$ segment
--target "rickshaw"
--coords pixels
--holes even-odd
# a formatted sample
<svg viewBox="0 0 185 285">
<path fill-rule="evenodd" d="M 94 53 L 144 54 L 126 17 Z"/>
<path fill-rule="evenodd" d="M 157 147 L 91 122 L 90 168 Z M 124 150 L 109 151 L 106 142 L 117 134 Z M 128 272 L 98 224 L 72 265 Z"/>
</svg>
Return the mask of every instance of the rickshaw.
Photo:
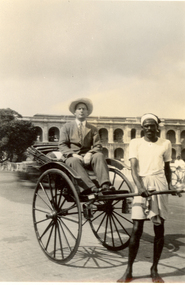
<svg viewBox="0 0 185 285">
<path fill-rule="evenodd" d="M 107 192 L 92 193 L 85 195 L 80 191 L 82 183 L 81 177 L 71 168 L 67 166 L 64 162 L 50 155 L 58 151 L 57 147 L 44 146 L 28 147 L 28 152 L 33 155 L 37 162 L 40 175 L 37 182 L 33 197 L 32 211 L 34 228 L 38 242 L 45 255 L 52 261 L 60 264 L 64 264 L 70 261 L 75 255 L 78 250 L 82 234 L 82 228 L 85 223 L 88 222 L 93 233 L 102 245 L 109 250 L 113 251 L 117 251 L 125 249 L 129 243 L 132 227 L 132 221 L 130 218 L 130 211 L 133 196 L 140 195 L 133 192 L 133 186 L 123 172 L 124 164 L 114 159 L 106 159 L 108 166 L 110 179 L 113 189 Z M 91 170 L 88 173 L 93 182 L 98 186 L 95 174 Z M 156 191 L 153 195 L 160 193 Z"/>
</svg>

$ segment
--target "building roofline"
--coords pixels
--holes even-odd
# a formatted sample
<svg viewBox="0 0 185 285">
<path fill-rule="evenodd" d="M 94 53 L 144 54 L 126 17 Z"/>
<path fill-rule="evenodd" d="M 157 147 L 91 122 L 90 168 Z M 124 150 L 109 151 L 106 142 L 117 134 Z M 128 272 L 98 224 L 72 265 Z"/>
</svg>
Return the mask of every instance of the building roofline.
<svg viewBox="0 0 185 285">
<path fill-rule="evenodd" d="M 140 122 L 141 117 L 135 116 L 137 117 L 119 117 L 113 116 L 115 117 L 109 116 L 88 116 L 89 120 L 93 121 L 107 122 L 111 123 L 111 122 L 133 123 L 139 124 Z M 23 116 L 23 118 L 21 119 L 35 121 L 46 120 L 51 121 L 49 120 L 62 121 L 70 120 L 74 119 L 74 116 L 72 115 L 60 115 L 42 114 L 36 114 L 33 116 Z M 161 125 L 164 124 L 180 125 L 185 124 L 185 119 L 164 118 L 163 118 L 161 118 Z"/>
</svg>

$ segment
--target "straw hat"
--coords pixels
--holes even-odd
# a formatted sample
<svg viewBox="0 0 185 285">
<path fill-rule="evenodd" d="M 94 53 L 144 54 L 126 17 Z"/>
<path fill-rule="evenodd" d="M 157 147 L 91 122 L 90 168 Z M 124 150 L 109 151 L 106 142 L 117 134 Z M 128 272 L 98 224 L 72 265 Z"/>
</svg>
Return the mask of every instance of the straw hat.
<svg viewBox="0 0 185 285">
<path fill-rule="evenodd" d="M 76 99 L 76 100 L 71 102 L 69 106 L 69 109 L 72 114 L 74 114 L 75 113 L 76 105 L 80 103 L 82 103 L 86 105 L 88 110 L 88 115 L 90 115 L 91 114 L 93 110 L 93 106 L 91 100 L 87 98 L 79 98 L 81 99 Z"/>
</svg>

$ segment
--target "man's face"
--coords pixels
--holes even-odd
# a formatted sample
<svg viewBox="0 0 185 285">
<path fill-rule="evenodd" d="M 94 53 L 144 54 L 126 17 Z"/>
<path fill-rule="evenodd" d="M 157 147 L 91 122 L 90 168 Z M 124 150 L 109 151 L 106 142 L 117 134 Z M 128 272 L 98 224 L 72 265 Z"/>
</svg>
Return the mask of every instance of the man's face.
<svg viewBox="0 0 185 285">
<path fill-rule="evenodd" d="M 155 139 L 157 136 L 158 127 L 155 121 L 156 120 L 151 119 L 147 119 L 143 122 L 143 126 L 142 129 L 143 127 L 145 137 L 149 139 L 150 140 Z"/>
<path fill-rule="evenodd" d="M 77 119 L 81 121 L 84 121 L 88 116 L 88 111 L 87 106 L 83 103 L 79 103 L 78 105 L 77 103 L 76 109 L 74 114 Z"/>
</svg>

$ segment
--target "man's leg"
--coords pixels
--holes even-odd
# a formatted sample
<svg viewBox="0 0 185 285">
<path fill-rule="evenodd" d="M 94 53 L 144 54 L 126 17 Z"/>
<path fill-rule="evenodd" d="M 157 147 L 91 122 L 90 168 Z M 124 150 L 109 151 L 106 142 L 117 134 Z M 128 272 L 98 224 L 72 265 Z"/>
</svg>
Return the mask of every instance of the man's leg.
<svg viewBox="0 0 185 285">
<path fill-rule="evenodd" d="M 91 180 L 88 175 L 86 170 L 84 169 L 82 161 L 80 159 L 73 157 L 68 158 L 65 162 L 66 164 L 66 165 L 70 166 L 72 168 L 78 173 L 82 180 L 84 184 L 84 187 L 83 185 L 84 190 L 95 187 L 95 185 Z"/>
<path fill-rule="evenodd" d="M 151 268 L 151 273 L 152 281 L 155 283 L 164 283 L 164 282 L 160 276 L 159 276 L 157 268 L 160 257 L 163 249 L 164 243 L 164 221 L 165 220 L 161 219 L 162 220 L 162 224 L 157 226 L 155 224 L 154 227 L 154 231 L 155 235 L 154 242 L 153 261 L 153 264 Z"/>
<path fill-rule="evenodd" d="M 91 166 L 96 175 L 99 185 L 101 186 L 106 183 L 109 185 L 110 183 L 109 176 L 109 172 L 107 164 L 103 154 L 101 153 L 94 153 L 91 160 Z"/>
<path fill-rule="evenodd" d="M 143 230 L 143 228 L 144 220 L 133 220 L 133 228 L 129 244 L 129 249 L 128 264 L 125 272 L 123 275 L 117 282 L 122 283 L 130 282 L 132 279 L 132 270 L 133 264 L 137 254 L 139 247 L 140 240 Z"/>
</svg>

